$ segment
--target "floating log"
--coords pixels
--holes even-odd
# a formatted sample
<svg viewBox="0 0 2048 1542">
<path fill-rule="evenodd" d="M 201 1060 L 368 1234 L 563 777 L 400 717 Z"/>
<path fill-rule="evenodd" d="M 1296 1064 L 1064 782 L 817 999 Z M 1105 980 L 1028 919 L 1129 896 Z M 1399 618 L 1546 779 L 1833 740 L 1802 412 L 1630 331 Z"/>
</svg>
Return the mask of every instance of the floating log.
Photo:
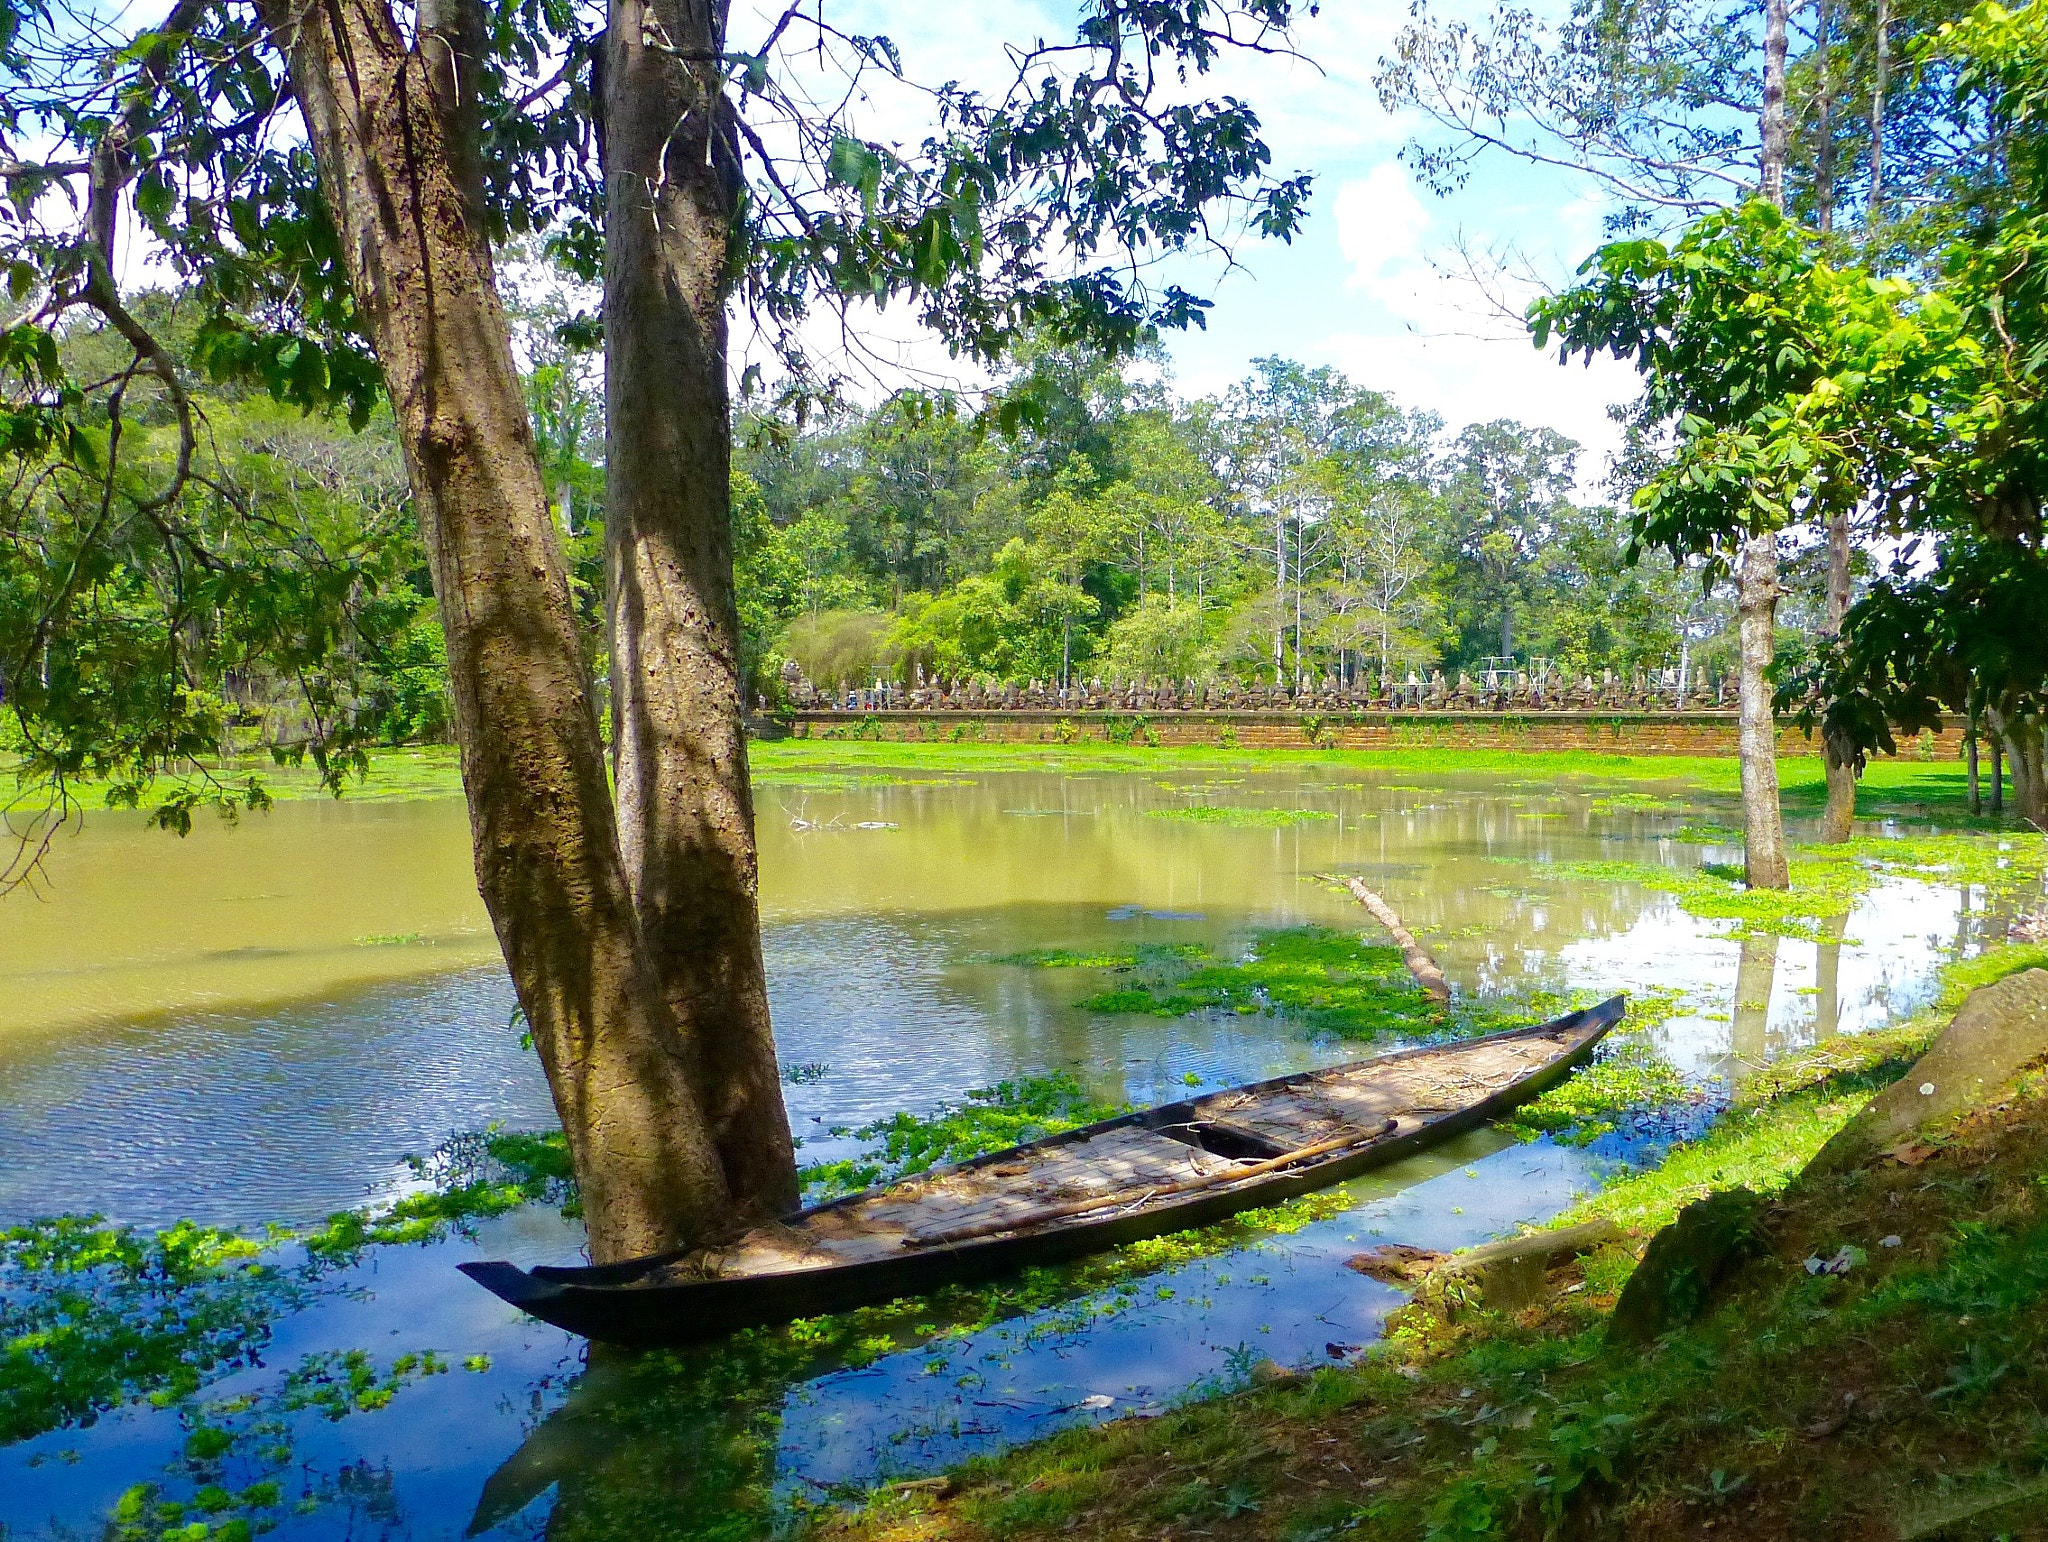
<svg viewBox="0 0 2048 1542">
<path fill-rule="evenodd" d="M 1434 959 L 1405 926 L 1399 915 L 1375 892 L 1354 876 L 1337 879 L 1351 894 L 1391 935 L 1402 953 L 1405 965 L 1426 994 L 1438 1002 L 1449 1002 L 1450 990 L 1446 977 Z"/>
</svg>

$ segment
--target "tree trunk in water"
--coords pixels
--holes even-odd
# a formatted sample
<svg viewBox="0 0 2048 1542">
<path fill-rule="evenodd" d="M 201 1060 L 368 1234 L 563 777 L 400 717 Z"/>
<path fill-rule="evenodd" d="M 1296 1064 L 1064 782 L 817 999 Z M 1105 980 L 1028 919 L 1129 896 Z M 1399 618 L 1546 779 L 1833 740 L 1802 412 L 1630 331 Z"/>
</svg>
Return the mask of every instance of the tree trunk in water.
<svg viewBox="0 0 2048 1542">
<path fill-rule="evenodd" d="M 1775 609 L 1779 594 L 1776 537 L 1768 532 L 1748 538 L 1741 552 L 1738 599 L 1740 724 L 1739 753 L 1746 850 L 1745 879 L 1751 888 L 1785 889 L 1789 884 L 1775 757 L 1776 730 L 1768 671 L 1773 659 Z"/>
<path fill-rule="evenodd" d="M 606 188 L 607 601 L 612 643 L 613 747 L 622 852 L 660 992 L 690 1050 L 691 1068 L 737 1211 L 746 1218 L 782 1213 L 797 1203 L 797 1181 L 770 1021 L 758 923 L 758 860 L 742 718 L 731 533 L 725 272 L 741 177 L 719 71 L 724 7 L 715 0 L 617 0 L 606 36 L 602 105 Z"/>
<path fill-rule="evenodd" d="M 413 47 L 382 4 L 302 8 L 271 0 L 263 19 L 285 56 L 367 330 L 384 370 L 442 618 L 478 881 L 554 1096 L 581 1187 L 592 1256 L 600 1262 L 685 1245 L 723 1231 L 731 1207 L 675 1026 L 658 995 L 633 908 L 567 583 L 482 225 L 474 104 L 467 98 L 485 15 L 476 0 L 422 4 Z"/>
<path fill-rule="evenodd" d="M 1843 754 L 1845 747 L 1823 734 L 1823 752 L 1826 780 L 1826 802 L 1822 820 L 1821 840 L 1835 844 L 1849 840 L 1855 817 L 1857 775 L 1852 752 Z M 1828 521 L 1829 558 L 1823 631 L 1828 638 L 1839 637 L 1850 599 L 1850 543 L 1847 511 L 1836 511 Z"/>
</svg>

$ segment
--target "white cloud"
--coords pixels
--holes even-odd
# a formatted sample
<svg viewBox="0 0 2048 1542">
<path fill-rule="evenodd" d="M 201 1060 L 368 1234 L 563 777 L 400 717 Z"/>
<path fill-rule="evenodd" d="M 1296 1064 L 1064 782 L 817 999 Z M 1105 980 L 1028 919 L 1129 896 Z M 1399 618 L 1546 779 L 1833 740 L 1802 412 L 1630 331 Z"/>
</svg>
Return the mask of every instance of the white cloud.
<svg viewBox="0 0 2048 1542">
<path fill-rule="evenodd" d="M 1597 482 L 1620 436 L 1606 409 L 1635 395 L 1636 378 L 1630 368 L 1610 360 L 1562 368 L 1550 352 L 1538 352 L 1514 318 L 1540 288 L 1532 278 L 1501 273 L 1481 282 L 1467 273 L 1455 231 L 1446 231 L 1415 191 L 1403 166 L 1390 159 L 1339 187 L 1332 208 L 1340 252 L 1350 268 L 1343 289 L 1364 300 L 1319 340 L 1320 359 L 1410 405 L 1436 410 L 1453 426 L 1504 417 L 1552 427 L 1585 445 L 1587 483 Z M 1556 235 L 1572 251 L 1597 222 L 1598 202 L 1579 199 L 1557 209 Z"/>
</svg>

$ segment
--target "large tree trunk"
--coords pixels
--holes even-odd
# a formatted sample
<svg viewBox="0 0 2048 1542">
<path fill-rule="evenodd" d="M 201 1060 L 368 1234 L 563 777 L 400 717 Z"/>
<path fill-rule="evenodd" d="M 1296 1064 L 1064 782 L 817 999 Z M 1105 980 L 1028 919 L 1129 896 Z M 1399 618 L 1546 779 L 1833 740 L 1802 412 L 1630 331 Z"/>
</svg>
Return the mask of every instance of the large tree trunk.
<svg viewBox="0 0 2048 1542">
<path fill-rule="evenodd" d="M 1790 885 L 1775 759 L 1776 739 L 1772 689 L 1767 673 L 1773 660 L 1775 611 L 1779 595 L 1776 535 L 1769 532 L 1749 537 L 1741 552 L 1738 597 L 1739 669 L 1739 758 L 1746 848 L 1745 877 L 1749 887 L 1783 889 Z"/>
<path fill-rule="evenodd" d="M 730 434 L 725 307 L 729 239 L 741 180 L 720 75 L 725 7 L 716 0 L 616 0 L 607 34 L 602 101 L 606 187 L 607 553 L 615 771 L 622 852 L 661 992 L 691 1048 L 696 1084 L 735 1204 L 743 1215 L 777 1214 L 796 1204 L 797 1182 L 773 1039 L 759 936 L 755 829 L 743 731 L 730 513 Z"/>
<path fill-rule="evenodd" d="M 2013 718 L 1988 710 L 1987 716 L 2010 765 L 2014 810 L 2022 822 L 2037 830 L 2048 832 L 2048 766 L 2044 766 L 2044 732 L 2039 720 L 2025 717 Z M 1994 812 L 1998 809 L 1998 799 L 1994 793 Z"/>
<path fill-rule="evenodd" d="M 546 1072 L 580 1181 L 592 1256 L 600 1262 L 683 1245 L 720 1232 L 730 1221 L 726 1187 L 677 1035 L 645 955 L 620 854 L 601 744 L 563 566 L 482 226 L 470 60 L 485 19 L 475 0 L 421 4 L 412 47 L 383 3 L 301 7 L 266 0 L 264 20 L 286 58 L 365 323 L 381 362 L 404 449 L 444 630 L 478 881 Z"/>
<path fill-rule="evenodd" d="M 1857 771 L 1853 749 L 1823 734 L 1823 755 L 1826 779 L 1826 802 L 1822 820 L 1821 840 L 1836 844 L 1850 839 L 1855 816 Z M 1851 583 L 1849 526 L 1847 511 L 1836 511 L 1828 521 L 1829 557 L 1823 628 L 1825 637 L 1839 637 L 1849 604 Z"/>
</svg>

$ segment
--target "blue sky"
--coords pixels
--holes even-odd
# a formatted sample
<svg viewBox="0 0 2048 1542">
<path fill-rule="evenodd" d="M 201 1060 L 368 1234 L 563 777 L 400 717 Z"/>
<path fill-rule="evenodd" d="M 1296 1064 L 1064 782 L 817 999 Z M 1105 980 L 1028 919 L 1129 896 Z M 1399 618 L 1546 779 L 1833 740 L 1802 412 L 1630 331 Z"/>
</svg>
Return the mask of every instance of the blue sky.
<svg viewBox="0 0 2048 1542">
<path fill-rule="evenodd" d="M 1588 182 L 1504 157 L 1482 162 L 1461 192 L 1441 200 L 1416 181 L 1398 160 L 1400 147 L 1422 124 L 1383 111 L 1372 82 L 1409 10 L 1406 0 L 1325 0 L 1320 15 L 1303 21 L 1296 42 L 1312 63 L 1242 55 L 1226 60 L 1204 89 L 1246 99 L 1264 118 L 1277 172 L 1312 171 L 1317 183 L 1307 227 L 1292 245 L 1247 241 L 1237 249 L 1237 268 L 1220 276 L 1209 263 L 1170 275 L 1214 299 L 1208 330 L 1170 339 L 1178 388 L 1189 395 L 1218 391 L 1248 373 L 1251 359 L 1270 353 L 1337 367 L 1360 383 L 1443 415 L 1452 427 L 1504 416 L 1553 427 L 1586 445 L 1588 481 L 1618 438 L 1604 409 L 1633 395 L 1633 372 L 1613 363 L 1565 368 L 1537 352 L 1475 285 L 1458 277 L 1460 241 L 1474 250 L 1513 250 L 1519 268 L 1549 284 L 1561 283 L 1600 241 L 1602 200 Z M 1049 0 L 971 0 L 944 6 L 898 0 L 836 0 L 831 19 L 848 30 L 885 32 L 900 46 L 909 77 L 995 86 L 1004 72 L 1003 44 L 1071 37 L 1072 6 Z M 917 106 L 876 100 L 874 135 L 914 142 L 925 130 Z M 748 0 L 738 0 L 732 46 L 749 47 Z M 1507 284 L 1501 295 L 1519 310 L 1536 289 L 1527 279 Z M 1484 8 L 1472 0 L 1450 0 L 1438 10 L 1479 19 Z M 932 353 L 909 343 L 919 362 L 938 362 Z"/>
</svg>

